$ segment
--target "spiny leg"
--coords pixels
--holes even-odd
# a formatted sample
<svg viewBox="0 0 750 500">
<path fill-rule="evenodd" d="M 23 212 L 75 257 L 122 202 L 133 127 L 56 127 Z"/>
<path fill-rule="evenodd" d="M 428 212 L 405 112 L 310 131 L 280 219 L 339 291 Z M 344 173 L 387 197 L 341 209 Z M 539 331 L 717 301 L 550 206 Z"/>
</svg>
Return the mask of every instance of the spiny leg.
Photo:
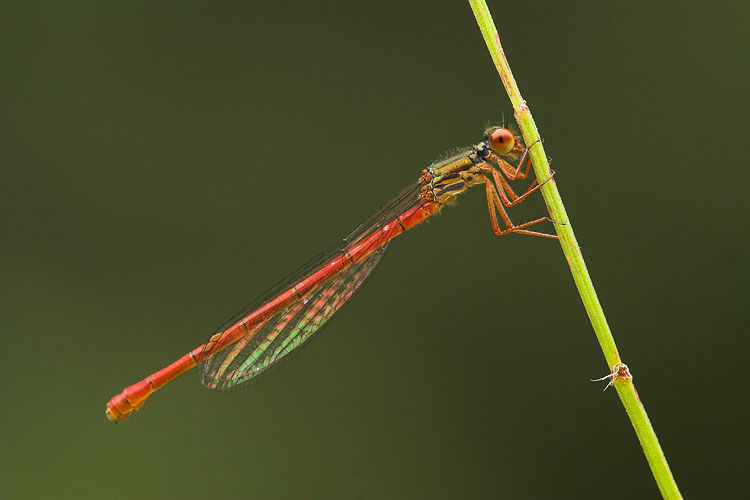
<svg viewBox="0 0 750 500">
<path fill-rule="evenodd" d="M 523 201 L 530 195 L 539 189 L 546 183 L 550 181 L 554 176 L 554 172 L 544 181 L 540 184 L 537 184 L 536 178 L 524 194 L 518 197 L 512 190 L 509 184 L 498 170 L 490 166 L 490 171 L 494 179 L 501 198 L 503 203 L 507 207 L 511 207 Z M 507 191 L 510 197 L 505 196 L 503 191 Z"/>
<path fill-rule="evenodd" d="M 498 224 L 495 205 L 496 205 L 495 200 L 497 199 L 497 195 L 495 192 L 495 188 L 490 180 L 485 178 L 486 192 L 492 228 L 496 235 L 500 235 L 502 231 Z M 506 212 L 500 204 L 500 209 L 498 210 L 507 228 L 513 227 L 513 224 Z"/>
<path fill-rule="evenodd" d="M 498 182 L 492 190 L 493 198 L 499 209 L 508 216 L 506 211 L 496 202 L 500 201 L 506 207 L 511 207 L 519 203 L 554 177 L 554 172 L 551 172 L 551 176 L 540 184 L 535 186 L 536 180 L 532 184 L 528 190 L 522 196 L 517 197 L 503 177 L 501 173 L 494 169 L 492 169 L 493 178 Z M 545 220 L 555 224 L 565 225 L 565 223 L 553 220 L 548 217 L 544 217 L 515 227 L 512 223 L 507 226 L 512 227 L 522 228 Z M 527 234 L 532 233 L 538 235 L 540 234 L 557 239 L 557 237 L 544 233 L 540 233 L 524 231 L 513 231 L 522 234 Z M 516 197 L 515 201 L 510 201 L 505 193 L 505 189 L 510 190 L 511 198 Z M 490 182 L 487 178 L 485 182 Z M 510 221 L 509 216 L 506 221 Z"/>
<path fill-rule="evenodd" d="M 490 173 L 495 181 L 496 188 L 502 201 L 505 206 L 510 206 L 519 198 L 510 185 L 499 171 L 488 164 L 488 168 L 482 171 L 486 173 Z"/>
<path fill-rule="evenodd" d="M 524 151 L 517 165 L 515 168 L 498 155 L 491 151 L 490 154 L 489 159 L 498 165 L 509 179 L 509 180 L 524 179 L 527 177 L 531 163 L 531 158 L 529 154 L 530 148 L 541 140 L 537 140 L 527 148 L 524 148 Z M 525 170 L 523 165 L 525 161 L 526 163 Z M 520 172 L 524 169 L 523 173 Z"/>
<path fill-rule="evenodd" d="M 520 159 L 517 167 L 514 172 L 512 176 L 508 176 L 510 180 L 514 180 L 517 178 L 521 179 L 525 179 L 528 174 L 531 163 L 531 157 L 529 153 L 531 147 L 532 147 L 538 142 L 540 142 L 540 139 L 538 139 L 529 146 L 525 148 L 523 153 Z M 526 167 L 523 174 L 520 173 L 521 169 L 522 169 L 524 160 L 526 160 Z"/>
<path fill-rule="evenodd" d="M 514 167 L 498 155 L 493 152 L 490 152 L 488 159 L 497 165 L 510 180 L 521 179 L 525 179 L 528 174 L 531 163 L 530 155 L 527 159 L 525 152 L 518 164 L 518 167 Z M 526 161 L 526 166 L 523 172 L 520 171 L 523 169 L 523 162 Z"/>
<path fill-rule="evenodd" d="M 485 178 L 486 190 L 489 211 L 493 230 L 497 236 L 501 236 L 510 233 L 515 233 L 548 238 L 553 239 L 558 239 L 558 236 L 539 232 L 525 230 L 525 228 L 540 222 L 547 221 L 557 223 L 546 216 L 535 220 L 518 225 L 513 224 L 504 208 L 497 189 L 490 180 Z M 497 210 L 508 229 L 503 230 L 499 227 L 495 210 Z"/>
</svg>

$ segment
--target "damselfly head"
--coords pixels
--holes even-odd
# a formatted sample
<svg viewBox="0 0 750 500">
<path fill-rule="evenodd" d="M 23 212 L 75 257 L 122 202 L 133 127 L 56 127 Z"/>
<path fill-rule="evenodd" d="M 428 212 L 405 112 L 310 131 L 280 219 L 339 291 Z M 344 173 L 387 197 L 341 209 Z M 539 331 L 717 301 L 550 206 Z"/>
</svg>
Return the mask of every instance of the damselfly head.
<svg viewBox="0 0 750 500">
<path fill-rule="evenodd" d="M 513 133 L 508 129 L 504 127 L 495 126 L 487 129 L 484 135 L 484 141 L 489 144 L 492 149 L 497 153 L 503 155 L 510 153 L 516 146 L 518 141 Z"/>
</svg>

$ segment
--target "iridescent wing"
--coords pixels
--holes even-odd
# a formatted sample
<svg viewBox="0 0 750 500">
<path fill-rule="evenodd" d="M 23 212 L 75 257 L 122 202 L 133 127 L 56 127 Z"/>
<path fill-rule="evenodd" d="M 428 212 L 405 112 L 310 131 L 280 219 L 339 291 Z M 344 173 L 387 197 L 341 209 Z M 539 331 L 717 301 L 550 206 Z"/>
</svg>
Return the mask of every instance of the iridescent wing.
<svg viewBox="0 0 750 500">
<path fill-rule="evenodd" d="M 252 326 L 236 343 L 214 354 L 203 356 L 202 383 L 212 389 L 227 391 L 235 389 L 275 364 L 311 337 L 347 301 L 366 279 L 385 253 L 388 244 L 387 240 L 377 238 L 369 244 L 373 250 L 341 271 L 323 280 L 298 300 L 264 321 Z M 362 222 L 345 238 L 335 246 L 314 258 L 265 294 L 251 303 L 236 314 L 216 331 L 220 333 L 239 323 L 245 324 L 243 319 L 279 296 L 295 289 L 296 284 L 320 271 L 334 259 L 348 254 L 348 249 L 357 247 L 361 250 L 361 243 L 411 208 L 418 206 L 421 184 L 417 182 L 398 193 Z"/>
<path fill-rule="evenodd" d="M 346 270 L 332 277 L 311 291 L 303 298 L 271 318 L 253 328 L 246 336 L 227 349 L 206 360 L 203 365 L 202 383 L 209 388 L 222 391 L 228 391 L 236 389 L 278 362 L 313 336 L 354 293 L 362 284 L 377 265 L 387 249 L 387 243 L 378 248 L 368 256 L 353 264 Z"/>
</svg>

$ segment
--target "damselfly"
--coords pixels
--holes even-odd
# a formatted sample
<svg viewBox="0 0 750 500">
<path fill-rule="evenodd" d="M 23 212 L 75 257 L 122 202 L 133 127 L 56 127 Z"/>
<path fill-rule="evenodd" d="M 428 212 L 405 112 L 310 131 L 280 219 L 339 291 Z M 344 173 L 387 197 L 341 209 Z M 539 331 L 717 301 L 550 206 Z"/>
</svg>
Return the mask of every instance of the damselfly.
<svg viewBox="0 0 750 500">
<path fill-rule="evenodd" d="M 508 181 L 527 178 L 531 158 L 521 139 L 507 128 L 495 126 L 487 129 L 481 142 L 434 164 L 424 170 L 418 180 L 397 194 L 366 219 L 338 244 L 313 259 L 279 284 L 243 309 L 222 325 L 210 339 L 169 365 L 124 390 L 108 402 L 105 415 L 111 420 L 122 421 L 140 408 L 151 393 L 202 362 L 202 383 L 211 389 L 226 391 L 238 388 L 269 368 L 312 337 L 353 294 L 364 282 L 381 259 L 392 239 L 424 221 L 455 201 L 457 196 L 472 186 L 485 186 L 492 229 L 496 235 L 514 233 L 553 238 L 557 236 L 526 229 L 535 224 L 552 219 L 543 217 L 518 225 L 513 224 L 505 209 L 521 202 L 553 177 L 539 184 L 535 179 L 521 196 L 515 194 Z M 498 213 L 505 227 L 498 225 Z"/>
</svg>

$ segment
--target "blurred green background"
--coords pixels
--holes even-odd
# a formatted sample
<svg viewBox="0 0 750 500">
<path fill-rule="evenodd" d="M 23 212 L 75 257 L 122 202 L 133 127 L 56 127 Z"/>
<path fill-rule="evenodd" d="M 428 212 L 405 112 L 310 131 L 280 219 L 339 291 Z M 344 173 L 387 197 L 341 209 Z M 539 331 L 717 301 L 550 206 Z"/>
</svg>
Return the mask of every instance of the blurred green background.
<svg viewBox="0 0 750 500">
<path fill-rule="evenodd" d="M 115 426 L 103 417 L 108 398 L 198 345 L 229 316 L 303 262 L 333 243 L 448 149 L 477 142 L 485 125 L 512 111 L 466 2 L 405 3 L 81 2 L 3 2 L 0 6 L 2 292 L 0 497 L 4 499 L 313 498 L 656 498 L 659 494 L 616 393 L 588 380 L 608 372 L 559 247 L 554 241 L 491 234 L 483 190 L 473 190 L 435 220 L 398 239 L 368 283 L 306 349 L 246 391 L 227 395 L 203 389 L 192 372 L 156 395 L 131 419 Z M 748 264 L 746 135 L 748 115 L 747 4 L 549 3 L 489 2 L 511 65 L 540 128 L 561 192 L 623 358 L 628 363 L 683 494 L 692 498 L 739 497 L 746 488 Z M 545 207 L 538 197 L 511 212 L 518 222 L 542 215 Z"/>
</svg>

